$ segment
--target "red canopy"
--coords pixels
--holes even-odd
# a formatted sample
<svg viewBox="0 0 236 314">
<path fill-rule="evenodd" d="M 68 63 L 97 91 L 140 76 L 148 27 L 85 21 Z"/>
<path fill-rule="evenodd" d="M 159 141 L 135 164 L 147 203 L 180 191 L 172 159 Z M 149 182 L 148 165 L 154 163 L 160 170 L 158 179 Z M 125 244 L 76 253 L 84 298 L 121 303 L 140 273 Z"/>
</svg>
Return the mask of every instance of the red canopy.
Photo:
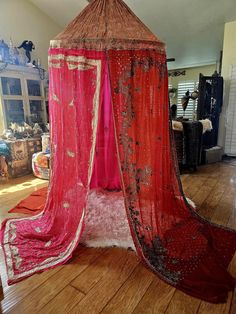
<svg viewBox="0 0 236 314">
<path fill-rule="evenodd" d="M 51 41 L 51 47 L 72 48 L 83 48 L 100 50 L 115 49 L 157 49 L 165 53 L 165 46 L 137 17 L 122 0 L 95 0 L 90 3 L 55 39 Z"/>
<path fill-rule="evenodd" d="M 191 295 L 212 302 L 222 302 L 226 300 L 228 291 L 234 289 L 234 280 L 227 270 L 228 265 L 234 254 L 236 247 L 236 232 L 213 224 L 200 217 L 188 204 L 182 192 L 169 127 L 168 78 L 164 46 L 138 19 L 121 0 L 94 0 L 67 28 L 52 41 L 49 54 L 50 92 L 50 117 L 53 161 L 49 195 L 43 214 L 32 218 L 10 219 L 4 222 L 2 230 L 2 244 L 4 249 L 9 279 L 9 283 L 14 283 L 36 272 L 67 262 L 80 240 L 84 225 L 88 192 L 91 186 L 94 169 L 103 167 L 104 171 L 100 176 L 111 178 L 113 173 L 119 172 L 130 229 L 137 253 L 144 263 L 161 278 L 172 285 Z M 104 187 L 100 180 L 98 185 Z M 104 149 L 102 154 L 99 147 Z"/>
</svg>

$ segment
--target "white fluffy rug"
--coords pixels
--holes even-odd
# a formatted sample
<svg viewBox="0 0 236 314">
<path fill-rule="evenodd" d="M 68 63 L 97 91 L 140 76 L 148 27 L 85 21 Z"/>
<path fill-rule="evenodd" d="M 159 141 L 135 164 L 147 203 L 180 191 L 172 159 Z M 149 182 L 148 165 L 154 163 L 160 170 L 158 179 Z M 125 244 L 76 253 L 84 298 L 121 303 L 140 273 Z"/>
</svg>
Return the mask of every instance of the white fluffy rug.
<svg viewBox="0 0 236 314">
<path fill-rule="evenodd" d="M 133 241 L 131 236 L 125 209 L 124 200 L 122 192 L 109 192 L 102 190 L 91 190 L 89 196 L 86 209 L 85 220 L 85 229 L 82 236 L 81 242 L 87 246 L 92 247 L 105 247 L 116 246 L 124 248 L 130 248 L 135 249 Z"/>
<path fill-rule="evenodd" d="M 89 194 L 86 210 L 85 219 L 85 228 L 81 240 L 82 243 L 89 247 L 108 247 L 115 246 L 125 248 L 131 248 L 135 251 L 135 247 L 131 236 L 125 209 L 123 194 L 122 192 L 109 192 L 102 190 L 91 190 Z M 188 203 L 195 208 L 195 204 L 189 199 L 187 199 Z"/>
</svg>

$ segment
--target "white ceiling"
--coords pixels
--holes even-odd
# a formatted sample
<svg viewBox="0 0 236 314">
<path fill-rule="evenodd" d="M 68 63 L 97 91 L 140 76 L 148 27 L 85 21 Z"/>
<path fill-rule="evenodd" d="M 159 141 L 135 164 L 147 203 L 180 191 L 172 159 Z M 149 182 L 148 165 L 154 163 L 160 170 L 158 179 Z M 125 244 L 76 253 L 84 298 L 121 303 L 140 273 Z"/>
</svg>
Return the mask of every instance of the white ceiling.
<svg viewBox="0 0 236 314">
<path fill-rule="evenodd" d="M 220 52 L 222 49 L 224 26 L 225 22 L 236 20 L 236 0 L 162 0 L 124 0 L 125 2 L 144 23 L 163 41 L 167 44 L 167 54 L 169 58 L 174 57 L 176 61 L 169 64 L 169 68 L 175 68 L 188 67 L 215 63 L 219 60 Z M 32 2 L 63 28 L 89 3 L 85 0 L 29 0 Z"/>
</svg>

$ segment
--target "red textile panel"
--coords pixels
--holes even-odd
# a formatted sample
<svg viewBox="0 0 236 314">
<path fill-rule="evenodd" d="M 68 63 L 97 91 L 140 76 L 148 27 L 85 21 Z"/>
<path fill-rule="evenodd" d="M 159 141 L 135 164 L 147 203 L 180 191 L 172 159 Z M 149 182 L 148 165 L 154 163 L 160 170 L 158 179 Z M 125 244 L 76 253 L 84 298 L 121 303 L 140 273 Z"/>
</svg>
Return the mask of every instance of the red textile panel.
<svg viewBox="0 0 236 314">
<path fill-rule="evenodd" d="M 154 51 L 144 50 L 142 51 L 109 51 L 109 65 L 110 69 L 115 125 L 122 173 L 122 177 L 126 206 L 134 241 L 139 255 L 148 266 L 163 279 L 174 286 L 193 296 L 212 302 L 222 302 L 226 300 L 228 292 L 234 288 L 234 279 L 226 270 L 235 252 L 236 246 L 236 232 L 210 223 L 201 218 L 197 214 L 186 202 L 181 190 L 181 186 L 178 180 L 171 143 L 168 116 L 168 87 L 165 55 L 159 55 Z"/>
<path fill-rule="evenodd" d="M 73 250 L 78 245 L 83 228 L 83 221 L 85 212 L 87 195 L 91 179 L 95 152 L 98 117 L 100 105 L 100 96 L 104 81 L 104 64 L 105 54 L 101 53 L 73 50 L 51 49 L 49 59 L 50 85 L 50 112 L 52 168 L 52 173 L 47 201 L 43 212 L 33 217 L 8 219 L 2 224 L 2 245 L 5 255 L 8 277 L 8 283 L 12 284 L 37 272 L 65 263 L 72 255 Z"/>
</svg>

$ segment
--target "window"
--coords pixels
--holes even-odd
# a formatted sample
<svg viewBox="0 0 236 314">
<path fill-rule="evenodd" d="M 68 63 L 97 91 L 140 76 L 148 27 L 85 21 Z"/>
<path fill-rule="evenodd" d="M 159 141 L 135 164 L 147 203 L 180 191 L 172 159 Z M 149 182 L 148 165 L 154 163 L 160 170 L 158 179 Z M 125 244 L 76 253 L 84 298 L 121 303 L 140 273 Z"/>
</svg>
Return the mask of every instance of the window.
<svg viewBox="0 0 236 314">
<path fill-rule="evenodd" d="M 225 153 L 230 156 L 236 156 L 236 65 L 232 65 L 231 70 L 230 88 L 229 91 L 229 100 L 226 115 L 226 128 L 225 147 Z"/>
<path fill-rule="evenodd" d="M 29 116 L 30 122 L 35 123 L 42 123 L 44 120 L 44 114 L 45 114 L 43 106 L 43 100 L 41 88 L 41 82 L 37 80 L 29 79 L 26 80 L 29 99 Z"/>
<path fill-rule="evenodd" d="M 21 80 L 19 78 L 3 77 L 1 79 L 3 95 L 17 95 L 21 96 L 22 94 L 21 84 Z"/>
<path fill-rule="evenodd" d="M 4 99 L 4 105 L 7 127 L 10 127 L 11 123 L 17 123 L 22 124 L 25 120 L 24 109 L 23 100 L 11 99 Z"/>
<path fill-rule="evenodd" d="M 197 106 L 197 100 L 192 100 L 190 99 L 187 107 L 184 114 L 184 109 L 183 111 L 181 100 L 182 98 L 189 89 L 190 95 L 195 90 L 197 90 L 198 86 L 198 82 L 190 81 L 186 81 L 178 83 L 178 88 L 177 107 L 177 116 L 179 117 L 184 116 L 184 117 L 189 119 L 193 121 L 196 116 Z"/>
<path fill-rule="evenodd" d="M 0 72 L 0 106 L 2 111 L 3 109 L 4 126 L 0 125 L 0 132 L 2 131 L 2 127 L 6 129 L 10 127 L 11 123 L 15 123 L 22 124 L 25 122 L 30 123 L 44 123 L 46 120 L 46 111 L 44 99 L 44 92 L 43 88 L 42 81 L 38 79 L 38 73 L 33 69 L 29 69 L 27 68 L 22 71 L 21 70 L 17 71 L 9 65 L 2 75 Z"/>
</svg>

